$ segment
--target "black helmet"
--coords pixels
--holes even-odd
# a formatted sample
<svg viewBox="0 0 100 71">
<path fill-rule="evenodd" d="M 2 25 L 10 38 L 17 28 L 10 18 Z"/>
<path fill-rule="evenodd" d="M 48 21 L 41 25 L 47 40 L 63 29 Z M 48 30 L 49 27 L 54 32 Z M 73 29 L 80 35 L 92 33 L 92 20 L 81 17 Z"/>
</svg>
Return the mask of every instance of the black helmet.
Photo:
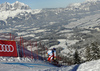
<svg viewBox="0 0 100 71">
<path fill-rule="evenodd" d="M 53 50 L 56 50 L 54 47 Z"/>
</svg>

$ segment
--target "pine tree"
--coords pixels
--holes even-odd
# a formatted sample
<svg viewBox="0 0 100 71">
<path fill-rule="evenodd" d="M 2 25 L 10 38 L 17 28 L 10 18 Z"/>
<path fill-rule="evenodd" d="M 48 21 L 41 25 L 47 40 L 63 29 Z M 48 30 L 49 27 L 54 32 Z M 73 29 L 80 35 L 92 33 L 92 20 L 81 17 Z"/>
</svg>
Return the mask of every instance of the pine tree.
<svg viewBox="0 0 100 71">
<path fill-rule="evenodd" d="M 92 44 L 86 48 L 86 55 L 87 61 L 95 60 L 100 59 L 100 50 L 98 46 L 97 42 L 92 42 L 94 43 L 90 43 Z"/>
<path fill-rule="evenodd" d="M 91 56 L 92 58 L 91 51 L 91 50 L 89 46 L 87 46 L 86 49 L 86 61 L 91 61 Z"/>
<path fill-rule="evenodd" d="M 100 50 L 99 50 L 97 42 L 93 42 L 95 43 L 91 43 L 92 48 L 91 48 L 93 52 L 93 54 L 92 55 L 94 60 L 96 60 L 100 58 Z"/>
<path fill-rule="evenodd" d="M 76 49 L 74 56 L 74 64 L 80 64 L 80 60 L 81 60 L 79 56 L 78 51 Z"/>
</svg>

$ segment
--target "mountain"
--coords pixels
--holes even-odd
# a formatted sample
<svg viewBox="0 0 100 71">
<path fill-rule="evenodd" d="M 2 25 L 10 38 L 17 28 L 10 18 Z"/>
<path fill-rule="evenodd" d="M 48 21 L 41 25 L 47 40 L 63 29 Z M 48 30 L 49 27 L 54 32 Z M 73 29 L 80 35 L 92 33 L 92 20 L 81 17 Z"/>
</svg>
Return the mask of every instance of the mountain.
<svg viewBox="0 0 100 71">
<path fill-rule="evenodd" d="M 87 1 L 82 3 L 77 3 L 71 4 L 65 8 L 49 8 L 33 10 L 27 5 L 23 3 L 16 1 L 15 3 L 11 4 L 7 2 L 2 4 L 0 4 L 0 25 L 3 25 L 0 28 L 0 29 L 4 29 L 4 31 L 7 27 L 8 29 L 7 30 L 14 31 L 15 31 L 15 27 L 18 32 L 20 32 L 22 30 L 22 26 L 24 27 L 37 28 L 44 30 L 43 32 L 45 31 L 45 33 L 57 31 L 60 31 L 61 29 L 68 28 L 73 28 L 84 25 L 85 28 L 86 27 L 88 26 L 85 26 L 87 23 L 89 28 L 93 23 L 90 24 L 90 26 L 88 22 L 92 22 L 92 21 L 89 20 L 94 20 L 90 17 L 96 18 L 94 19 L 98 19 L 100 17 L 98 16 L 100 13 L 100 7 L 99 9 L 100 5 L 100 1 L 98 0 L 93 0 L 96 2 L 91 1 Z M 24 30 L 28 30 L 30 28 L 23 28 Z M 40 37 L 39 33 L 34 35 Z M 43 33 L 42 32 L 40 33 L 44 36 L 47 36 Z M 95 21 L 94 22 L 97 22 L 97 24 L 95 24 L 95 27 L 98 23 L 99 24 L 99 22 Z M 9 29 L 9 28 L 13 28 L 11 29 Z M 86 19 L 87 17 L 87 21 Z M 73 25 L 74 24 L 76 25 Z"/>
<path fill-rule="evenodd" d="M 0 28 L 1 29 L 6 30 L 4 29 L 8 28 L 7 30 L 13 31 L 17 30 L 17 32 L 20 32 L 22 29 L 22 27 L 24 30 L 28 30 L 30 28 L 24 28 L 23 27 L 27 27 L 25 26 L 32 28 L 38 28 L 38 30 L 42 29 L 44 33 L 45 30 L 45 33 L 49 33 L 49 32 L 51 33 L 56 31 L 60 31 L 62 29 L 70 29 L 84 25 L 85 26 L 83 27 L 87 27 L 87 23 L 89 28 L 91 25 L 98 26 L 96 25 L 99 24 L 98 20 L 99 18 L 100 10 L 99 6 L 100 8 L 100 1 L 98 0 L 93 0 L 95 1 L 88 0 L 88 1 L 81 3 L 77 3 L 71 4 L 65 8 L 49 8 L 33 10 L 27 5 L 23 3 L 16 1 L 15 3 L 11 4 L 7 2 L 6 3 L 0 4 L 0 25 L 3 25 Z M 41 33 L 43 36 L 41 36 L 42 37 L 47 35 L 41 32 L 37 33 L 39 34 L 34 33 L 36 34 L 34 35 L 40 37 L 40 35 Z M 94 23 L 89 24 L 89 22 L 93 22 L 92 21 L 97 23 L 94 25 Z M 93 21 L 93 19 L 91 17 L 95 18 L 97 20 Z M 13 29 L 8 29 L 11 28 Z M 74 24 L 76 25 L 73 25 Z"/>
<path fill-rule="evenodd" d="M 85 0 L 85 2 L 95 2 L 100 1 L 100 0 Z"/>
<path fill-rule="evenodd" d="M 100 43 L 100 37 L 98 32 L 100 32 L 99 30 L 100 26 L 100 5 L 100 1 L 98 0 L 88 0 L 88 1 L 81 3 L 77 3 L 71 4 L 65 8 L 48 8 L 33 10 L 29 8 L 30 7 L 22 3 L 18 2 L 18 1 L 12 4 L 6 3 L 0 5 L 0 32 L 14 33 L 18 35 L 19 36 L 23 36 L 24 39 L 32 40 L 43 41 L 42 43 L 46 45 L 49 48 L 55 47 L 58 48 L 59 52 L 60 53 L 71 58 L 72 58 L 75 51 L 75 48 L 79 48 L 80 56 L 82 56 L 83 62 L 86 58 L 85 57 L 85 47 L 86 47 L 92 43 L 92 42 L 96 42 Z"/>
<path fill-rule="evenodd" d="M 11 4 L 7 2 L 6 2 L 2 4 L 0 4 L 0 11 L 4 11 L 13 10 L 19 9 L 23 10 L 27 10 L 31 9 L 29 6 L 23 3 L 16 1 L 15 3 Z"/>
<path fill-rule="evenodd" d="M 67 7 L 65 8 L 68 10 L 80 11 L 78 10 L 82 11 L 94 11 L 99 10 L 99 5 L 100 7 L 99 3 L 100 5 L 100 0 L 87 0 L 89 1 L 85 1 L 84 3 L 77 3 L 71 4 Z"/>
<path fill-rule="evenodd" d="M 37 10 L 31 10 L 29 6 L 23 3 L 16 1 L 15 3 L 11 4 L 7 2 L 3 4 L 0 5 L 1 14 L 1 18 L 0 19 L 2 20 L 6 20 L 7 25 L 8 24 L 18 24 L 16 20 L 15 19 L 19 20 L 20 23 L 21 21 L 24 25 L 24 21 L 27 24 L 29 24 L 30 21 L 30 24 L 33 24 L 33 22 L 35 26 L 39 26 L 40 28 L 41 24 L 43 26 L 53 26 L 53 24 L 56 25 L 54 24 L 58 25 L 67 24 L 70 22 L 72 22 L 80 19 L 87 16 L 93 15 L 97 13 L 99 13 L 100 1 L 98 0 L 94 2 L 92 1 L 87 1 L 83 3 L 75 3 L 70 5 L 65 8 L 51 8 L 39 10 L 35 11 Z M 14 17 L 13 15 L 12 17 L 12 12 L 15 11 L 14 13 Z M 4 15 L 5 13 L 6 11 L 6 16 Z M 28 20 L 29 22 L 27 23 Z M 53 23 L 52 25 L 50 24 Z M 11 18 L 13 17 L 13 19 Z M 26 18 L 28 19 L 25 19 Z M 21 19 L 23 20 L 20 20 Z M 14 20 L 14 23 L 13 22 Z M 63 24 L 60 24 L 61 23 Z"/>
</svg>

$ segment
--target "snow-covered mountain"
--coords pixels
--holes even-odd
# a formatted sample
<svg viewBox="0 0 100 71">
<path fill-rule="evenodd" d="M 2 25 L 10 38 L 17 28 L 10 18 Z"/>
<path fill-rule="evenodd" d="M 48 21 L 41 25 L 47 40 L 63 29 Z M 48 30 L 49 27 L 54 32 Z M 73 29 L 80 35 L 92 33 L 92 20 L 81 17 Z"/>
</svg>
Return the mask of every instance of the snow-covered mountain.
<svg viewBox="0 0 100 71">
<path fill-rule="evenodd" d="M 100 1 L 100 0 L 85 0 L 85 2 L 95 2 Z"/>
<path fill-rule="evenodd" d="M 19 21 L 24 23 L 24 21 L 28 21 L 32 22 L 29 24 L 33 24 L 33 23 L 38 26 L 44 26 L 48 25 L 47 26 L 51 25 L 51 22 L 53 22 L 52 26 L 53 24 L 56 25 L 53 23 L 60 23 L 65 22 L 67 25 L 67 22 L 69 22 L 80 19 L 86 16 L 89 16 L 95 14 L 94 12 L 97 12 L 98 13 L 100 5 L 100 1 L 98 0 L 94 2 L 90 1 L 89 1 L 82 3 L 75 3 L 70 5 L 65 8 L 55 8 L 55 9 L 53 8 L 49 9 L 35 10 L 31 10 L 29 6 L 23 3 L 16 1 L 15 3 L 11 4 L 7 2 L 2 4 L 0 4 L 0 20 L 4 20 L 6 24 L 10 24 L 14 23 L 15 24 L 17 23 L 15 19 L 18 18 Z M 22 17 L 24 17 L 28 18 L 26 19 Z M 20 20 L 21 18 L 23 19 L 21 20 Z M 9 21 L 7 20 L 10 19 Z"/>
<path fill-rule="evenodd" d="M 100 2 L 100 0 L 86 0 L 85 2 L 81 3 L 75 3 L 71 4 L 65 8 L 67 9 L 65 10 L 69 10 L 78 11 L 80 10 L 81 11 L 91 11 L 98 10 Z"/>
<path fill-rule="evenodd" d="M 4 32 L 11 31 L 9 32 L 14 32 L 18 33 L 19 37 L 20 35 L 25 36 L 26 36 L 30 34 L 31 36 L 29 37 L 39 38 L 48 36 L 48 34 L 52 33 L 57 32 L 57 34 L 60 32 L 58 31 L 63 31 L 62 29 L 66 28 L 67 29 L 83 26 L 84 27 L 91 27 L 91 24 L 93 28 L 93 26 L 97 26 L 99 24 L 99 20 L 98 20 L 100 17 L 99 18 L 100 10 L 100 1 L 98 0 L 93 0 L 96 2 L 88 1 L 81 3 L 75 3 L 70 5 L 65 8 L 49 8 L 49 9 L 47 8 L 43 9 L 31 10 L 29 6 L 23 3 L 16 1 L 15 3 L 11 4 L 7 2 L 2 4 L 0 4 L 0 30 L 2 30 Z M 59 35 L 57 36 L 61 37 L 61 35 Z M 27 30 L 26 32 L 23 30 Z M 96 20 L 93 20 L 94 19 Z M 92 23 L 93 22 L 95 23 Z"/>
<path fill-rule="evenodd" d="M 19 13 L 21 17 L 23 14 L 25 16 L 30 13 L 35 14 L 41 11 L 37 9 L 38 10 L 33 10 L 27 5 L 23 3 L 16 1 L 16 2 L 11 4 L 7 2 L 6 2 L 2 4 L 0 4 L 0 21 L 1 25 L 4 24 L 2 25 L 6 24 L 7 26 L 7 20 L 6 22 L 7 18 L 11 17 L 12 18 L 18 17 L 17 16 Z"/>
<path fill-rule="evenodd" d="M 67 55 L 68 52 L 69 56 L 73 55 L 73 54 L 70 55 L 70 49 L 69 51 L 68 47 L 73 45 L 75 46 L 72 47 L 83 47 L 92 42 L 89 41 L 93 41 L 97 39 L 99 40 L 98 38 L 99 32 L 98 34 L 98 35 L 95 35 L 96 32 L 92 32 L 96 29 L 90 29 L 96 26 L 100 26 L 100 6 L 100 1 L 98 0 L 94 0 L 95 2 L 92 1 L 92 0 L 82 3 L 75 3 L 70 5 L 65 8 L 47 8 L 39 10 L 40 9 L 35 10 L 31 10 L 28 6 L 22 3 L 18 2 L 18 1 L 12 4 L 6 3 L 0 5 L 0 33 L 5 32 L 15 33 L 19 35 L 17 36 L 22 36 L 26 39 L 31 40 L 38 40 L 46 41 L 45 44 L 46 45 L 50 48 L 50 47 L 52 48 L 53 46 L 57 48 L 59 48 L 57 47 L 63 48 L 62 54 Z M 72 52 L 71 53 L 74 53 L 75 51 L 76 50 L 71 48 Z M 82 55 L 81 51 L 85 50 L 83 49 L 85 48 L 79 50 Z M 93 39 L 92 37 L 96 37 L 96 39 Z M 56 45 L 58 46 L 54 46 L 55 44 Z M 78 44 L 76 45 L 73 44 Z M 96 31 L 98 32 L 100 31 Z M 91 37 L 89 36 L 93 36 Z M 57 45 L 58 44 L 60 45 Z M 84 57 L 84 54 L 83 55 Z"/>
<path fill-rule="evenodd" d="M 11 4 L 7 2 L 6 2 L 2 4 L 0 4 L 0 11 L 4 11 L 13 10 L 11 11 L 18 9 L 24 10 L 28 10 L 31 9 L 29 6 L 23 3 L 16 1 L 15 3 Z"/>
</svg>

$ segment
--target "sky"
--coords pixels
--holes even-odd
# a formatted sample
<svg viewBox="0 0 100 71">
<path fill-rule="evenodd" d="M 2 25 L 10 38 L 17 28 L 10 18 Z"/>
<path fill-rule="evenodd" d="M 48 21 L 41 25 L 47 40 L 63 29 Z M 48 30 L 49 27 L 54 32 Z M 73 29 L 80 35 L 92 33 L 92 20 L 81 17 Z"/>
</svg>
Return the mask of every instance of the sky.
<svg viewBox="0 0 100 71">
<path fill-rule="evenodd" d="M 7 2 L 12 3 L 13 3 L 17 1 L 24 3 L 30 6 L 32 10 L 33 9 L 37 9 L 48 8 L 58 8 L 63 7 L 63 8 L 68 6 L 69 4 L 76 3 L 81 3 L 86 1 L 84 0 L 0 0 L 0 4 Z"/>
</svg>

